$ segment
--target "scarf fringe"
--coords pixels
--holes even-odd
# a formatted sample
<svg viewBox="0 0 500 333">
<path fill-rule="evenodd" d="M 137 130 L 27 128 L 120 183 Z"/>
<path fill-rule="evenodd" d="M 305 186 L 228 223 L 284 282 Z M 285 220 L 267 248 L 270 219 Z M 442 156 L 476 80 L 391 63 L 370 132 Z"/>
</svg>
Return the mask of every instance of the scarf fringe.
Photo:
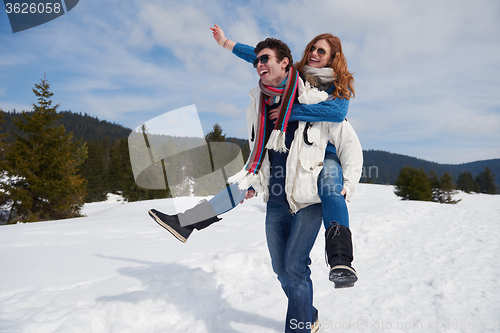
<svg viewBox="0 0 500 333">
<path fill-rule="evenodd" d="M 234 183 L 238 183 L 238 187 L 242 190 L 246 190 L 251 187 L 254 183 L 259 178 L 258 174 L 250 173 L 247 170 L 243 169 L 234 175 L 228 178 L 229 183 L 234 184 Z"/>
<path fill-rule="evenodd" d="M 288 152 L 288 150 L 285 143 L 286 133 L 276 129 L 272 131 L 265 149 L 269 149 L 276 150 L 274 151 L 285 153 L 283 152 Z"/>
</svg>

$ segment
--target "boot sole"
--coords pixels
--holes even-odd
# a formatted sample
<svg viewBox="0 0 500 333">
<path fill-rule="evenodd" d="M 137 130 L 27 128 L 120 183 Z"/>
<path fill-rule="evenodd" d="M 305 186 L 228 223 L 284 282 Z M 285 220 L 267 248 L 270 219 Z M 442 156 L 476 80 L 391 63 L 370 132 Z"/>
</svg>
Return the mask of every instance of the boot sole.
<svg viewBox="0 0 500 333">
<path fill-rule="evenodd" d="M 339 289 L 353 287 L 355 283 L 358 279 L 356 272 L 351 267 L 343 265 L 338 265 L 331 268 L 329 276 L 329 280 L 334 283 L 335 289 Z"/>
<path fill-rule="evenodd" d="M 186 238 L 181 235 L 174 229 L 167 224 L 165 223 L 151 211 L 148 211 L 149 215 L 155 220 L 155 222 L 168 231 L 175 237 L 180 241 L 184 243 L 187 241 L 187 238 Z"/>
<path fill-rule="evenodd" d="M 317 333 L 319 330 L 321 325 L 320 324 L 319 319 L 317 320 L 316 321 L 311 329 L 311 333 Z"/>
</svg>

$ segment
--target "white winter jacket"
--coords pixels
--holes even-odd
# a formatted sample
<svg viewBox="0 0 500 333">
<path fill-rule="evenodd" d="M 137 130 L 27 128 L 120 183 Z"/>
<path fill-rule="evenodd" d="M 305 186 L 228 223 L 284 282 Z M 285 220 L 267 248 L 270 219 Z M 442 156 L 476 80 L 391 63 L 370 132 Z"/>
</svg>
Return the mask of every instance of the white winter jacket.
<svg viewBox="0 0 500 333">
<path fill-rule="evenodd" d="M 286 168 L 285 190 L 288 202 L 293 212 L 312 204 L 321 202 L 318 193 L 317 182 L 318 176 L 324 164 L 325 149 L 329 140 L 335 146 L 343 171 L 344 185 L 347 200 L 351 197 L 361 176 L 363 161 L 362 149 L 358 137 L 350 124 L 345 119 L 342 123 L 328 122 L 313 122 L 309 128 L 306 122 L 300 121 L 292 142 L 287 159 Z M 252 151 L 254 144 L 254 139 L 257 123 L 261 90 L 258 86 L 250 92 L 251 103 L 247 110 L 247 121 L 250 147 Z M 259 180 L 252 185 L 257 192 L 264 194 L 264 202 L 268 200 L 269 193 L 270 163 L 267 152 L 259 172 Z M 299 88 L 299 94 L 303 84 Z"/>
</svg>

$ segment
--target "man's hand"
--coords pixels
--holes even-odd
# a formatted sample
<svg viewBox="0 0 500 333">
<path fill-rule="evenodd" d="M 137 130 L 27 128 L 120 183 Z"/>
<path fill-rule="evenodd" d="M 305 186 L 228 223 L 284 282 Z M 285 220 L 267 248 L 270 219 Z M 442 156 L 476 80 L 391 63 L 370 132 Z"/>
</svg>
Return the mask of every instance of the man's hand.
<svg viewBox="0 0 500 333">
<path fill-rule="evenodd" d="M 244 202 L 244 200 L 248 200 L 254 197 L 255 195 L 255 191 L 253 190 L 247 190 L 246 193 L 245 199 L 240 202 L 240 204 Z"/>
</svg>

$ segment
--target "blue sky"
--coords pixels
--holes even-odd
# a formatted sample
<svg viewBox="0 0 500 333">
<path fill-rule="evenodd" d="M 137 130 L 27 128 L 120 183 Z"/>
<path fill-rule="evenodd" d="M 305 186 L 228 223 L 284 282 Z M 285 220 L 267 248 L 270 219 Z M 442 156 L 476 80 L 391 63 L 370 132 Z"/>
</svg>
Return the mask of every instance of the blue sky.
<svg viewBox="0 0 500 333">
<path fill-rule="evenodd" d="M 205 132 L 210 131 L 214 123 L 219 123 L 227 135 L 246 138 L 245 110 L 249 102 L 248 92 L 257 85 L 258 78 L 252 67 L 215 43 L 208 28 L 214 24 L 221 26 L 229 39 L 253 45 L 269 36 L 280 38 L 289 44 L 295 59 L 299 60 L 308 41 L 319 33 L 330 32 L 341 38 L 350 70 L 355 72 L 356 98 L 351 101 L 348 118 L 357 131 L 364 149 L 376 149 L 413 156 L 441 163 L 461 163 L 500 157 L 500 2 L 493 0 L 413 0 L 305 1 L 105 0 L 81 0 L 74 9 L 61 17 L 43 25 L 13 34 L 5 11 L 0 12 L 0 107 L 4 110 L 31 110 L 35 99 L 31 89 L 45 74 L 54 93 L 53 102 L 61 104 L 59 109 L 84 113 L 132 128 L 163 113 L 192 104 L 196 105 Z"/>
</svg>

